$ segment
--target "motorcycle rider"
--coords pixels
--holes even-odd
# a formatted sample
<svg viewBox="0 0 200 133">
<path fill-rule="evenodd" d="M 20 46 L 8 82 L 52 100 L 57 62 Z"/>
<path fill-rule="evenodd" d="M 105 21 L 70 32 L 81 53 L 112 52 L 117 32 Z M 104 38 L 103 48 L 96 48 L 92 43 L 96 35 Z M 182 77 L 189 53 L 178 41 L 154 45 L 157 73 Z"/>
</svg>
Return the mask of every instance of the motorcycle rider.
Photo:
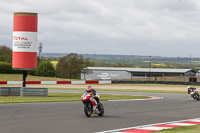
<svg viewBox="0 0 200 133">
<path fill-rule="evenodd" d="M 91 93 L 91 95 L 90 102 L 91 102 L 93 106 L 93 110 L 97 113 L 99 113 L 97 106 L 99 103 L 99 95 L 95 92 L 97 91 L 90 86 L 87 86 L 86 89 L 85 93 L 88 93 L 86 94 Z"/>
<path fill-rule="evenodd" d="M 195 88 L 190 86 L 186 87 L 188 88 L 188 94 L 190 94 L 191 92 L 195 92 L 193 91 L 197 89 Z"/>
</svg>

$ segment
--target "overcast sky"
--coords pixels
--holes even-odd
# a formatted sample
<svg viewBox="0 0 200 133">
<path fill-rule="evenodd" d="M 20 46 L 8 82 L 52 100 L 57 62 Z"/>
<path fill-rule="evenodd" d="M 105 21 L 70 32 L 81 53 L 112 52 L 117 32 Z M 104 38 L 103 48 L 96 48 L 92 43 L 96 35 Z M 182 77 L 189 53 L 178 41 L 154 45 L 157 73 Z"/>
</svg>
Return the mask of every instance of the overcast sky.
<svg viewBox="0 0 200 133">
<path fill-rule="evenodd" d="M 200 57 L 200 0 L 0 0 L 0 45 L 4 44 L 12 47 L 13 25 L 13 12 L 34 12 L 38 13 L 38 41 L 43 42 L 44 46 L 43 52 L 68 53 L 72 53 L 107 54 L 133 55 L 172 56 L 189 57 L 191 53 L 192 57 Z"/>
</svg>

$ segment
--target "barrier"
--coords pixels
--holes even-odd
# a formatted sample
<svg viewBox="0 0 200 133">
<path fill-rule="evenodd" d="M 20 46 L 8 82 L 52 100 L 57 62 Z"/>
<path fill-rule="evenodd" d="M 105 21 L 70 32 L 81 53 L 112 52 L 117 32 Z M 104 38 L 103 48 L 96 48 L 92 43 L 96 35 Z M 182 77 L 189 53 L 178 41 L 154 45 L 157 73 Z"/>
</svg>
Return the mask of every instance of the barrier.
<svg viewBox="0 0 200 133">
<path fill-rule="evenodd" d="M 57 81 L 57 84 L 71 84 L 71 81 Z"/>
<path fill-rule="evenodd" d="M 41 84 L 57 84 L 57 81 L 41 81 Z"/>
<path fill-rule="evenodd" d="M 112 84 L 112 81 L 99 81 L 99 84 Z"/>
<path fill-rule="evenodd" d="M 99 81 L 85 81 L 85 84 L 99 84 Z"/>
<path fill-rule="evenodd" d="M 101 81 L 96 80 L 92 81 L 94 80 L 87 80 L 85 81 L 26 81 L 26 84 L 110 84 L 113 82 L 110 80 L 99 80 Z M 6 84 L 10 85 L 14 84 L 14 85 L 18 84 L 22 84 L 22 81 L 0 81 L 0 84 Z"/>
<path fill-rule="evenodd" d="M 0 87 L 0 96 L 20 96 L 20 87 Z"/>
<path fill-rule="evenodd" d="M 0 84 L 7 84 L 7 81 L 0 81 Z"/>
<path fill-rule="evenodd" d="M 7 84 L 22 84 L 24 82 L 22 81 L 7 81 Z"/>
<path fill-rule="evenodd" d="M 35 88 L 27 87 L 24 87 L 20 88 L 20 96 L 23 97 L 48 97 L 48 88 Z"/>
<path fill-rule="evenodd" d="M 21 87 L 23 88 L 19 87 L 0 87 L 0 96 L 14 96 L 29 97 L 48 97 L 48 88 L 41 88 Z"/>
<path fill-rule="evenodd" d="M 26 84 L 41 84 L 41 81 L 26 81 Z"/>
<path fill-rule="evenodd" d="M 85 81 L 71 81 L 71 84 L 85 84 Z"/>
<path fill-rule="evenodd" d="M 184 82 L 168 81 L 141 81 L 125 80 L 101 80 L 97 81 L 99 80 L 93 81 L 88 80 L 86 81 L 26 81 L 26 84 L 56 84 L 54 85 L 59 84 L 165 84 L 182 85 L 200 85 L 200 82 Z M 10 85 L 15 84 L 22 84 L 22 81 L 0 81 L 0 84 L 6 84 Z"/>
</svg>

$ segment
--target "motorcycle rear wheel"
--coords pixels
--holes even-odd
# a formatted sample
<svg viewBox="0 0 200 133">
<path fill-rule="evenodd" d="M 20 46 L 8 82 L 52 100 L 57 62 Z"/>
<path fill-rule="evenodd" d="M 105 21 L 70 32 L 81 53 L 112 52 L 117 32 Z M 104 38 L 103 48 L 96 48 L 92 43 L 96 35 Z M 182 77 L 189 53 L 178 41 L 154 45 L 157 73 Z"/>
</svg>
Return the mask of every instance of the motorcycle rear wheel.
<svg viewBox="0 0 200 133">
<path fill-rule="evenodd" d="M 199 98 L 199 94 L 196 94 L 195 97 L 197 98 L 195 98 L 198 102 L 200 99 Z"/>
<path fill-rule="evenodd" d="M 192 94 L 191 96 L 195 101 L 196 98 L 194 94 Z"/>
<path fill-rule="evenodd" d="M 85 114 L 87 117 L 91 117 L 92 111 L 91 105 L 89 104 L 85 104 L 84 106 L 84 110 Z"/>
<path fill-rule="evenodd" d="M 102 116 L 104 115 L 104 107 L 102 103 L 99 104 L 99 109 L 100 113 L 97 115 Z"/>
</svg>

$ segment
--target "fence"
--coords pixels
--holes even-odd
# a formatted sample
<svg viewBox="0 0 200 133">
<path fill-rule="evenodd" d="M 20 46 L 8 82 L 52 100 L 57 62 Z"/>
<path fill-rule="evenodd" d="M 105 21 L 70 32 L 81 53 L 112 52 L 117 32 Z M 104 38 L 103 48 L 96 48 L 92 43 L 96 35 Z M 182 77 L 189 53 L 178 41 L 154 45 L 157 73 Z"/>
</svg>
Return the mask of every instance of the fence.
<svg viewBox="0 0 200 133">
<path fill-rule="evenodd" d="M 20 88 L 20 96 L 23 97 L 48 97 L 48 88 L 35 88 L 27 87 L 24 87 Z"/>
<path fill-rule="evenodd" d="M 134 78 L 130 80 L 133 81 L 163 81 L 178 82 L 190 82 L 191 77 L 192 78 L 196 78 L 196 82 L 200 82 L 200 76 L 167 76 L 165 77 L 153 77 L 139 78 Z"/>
<path fill-rule="evenodd" d="M 176 82 L 170 81 L 138 81 L 124 80 L 114 80 L 113 79 L 112 84 L 164 84 L 179 85 L 200 85 L 200 82 L 178 82 L 174 81 Z"/>
</svg>

